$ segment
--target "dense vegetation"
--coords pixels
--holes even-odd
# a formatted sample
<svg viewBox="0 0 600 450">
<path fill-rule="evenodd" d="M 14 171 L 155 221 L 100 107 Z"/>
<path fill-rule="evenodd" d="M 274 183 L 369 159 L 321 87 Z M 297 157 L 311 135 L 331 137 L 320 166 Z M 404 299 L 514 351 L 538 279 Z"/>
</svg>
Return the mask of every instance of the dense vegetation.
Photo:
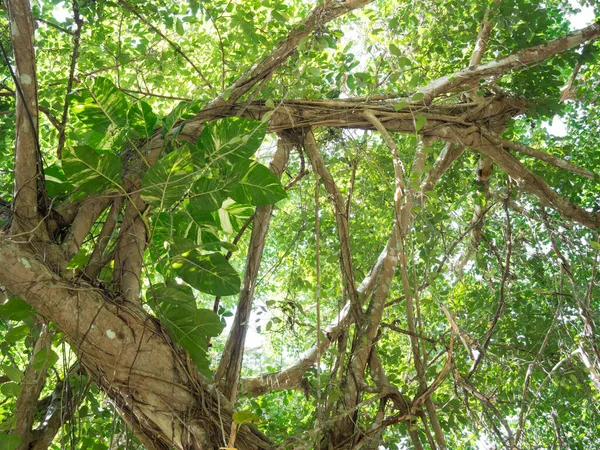
<svg viewBox="0 0 600 450">
<path fill-rule="evenodd" d="M 600 449 L 599 242 L 600 216 L 600 21 L 596 1 L 464 0 L 406 2 L 399 0 L 218 0 L 210 1 L 72 0 L 6 0 L 0 8 L 0 288 L 0 449 L 215 449 L 221 447 L 245 449 L 483 449 Z M 574 16 L 588 25 L 574 32 Z"/>
</svg>

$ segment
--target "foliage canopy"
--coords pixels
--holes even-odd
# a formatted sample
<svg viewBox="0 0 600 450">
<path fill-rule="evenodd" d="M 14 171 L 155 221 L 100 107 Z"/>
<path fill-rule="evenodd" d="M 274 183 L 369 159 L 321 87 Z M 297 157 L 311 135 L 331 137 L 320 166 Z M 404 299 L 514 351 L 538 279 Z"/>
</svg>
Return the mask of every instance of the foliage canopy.
<svg viewBox="0 0 600 450">
<path fill-rule="evenodd" d="M 203 449 L 208 448 L 271 449 L 486 448 L 600 448 L 600 348 L 598 343 L 600 226 L 600 92 L 599 5 L 594 1 L 465 0 L 406 2 L 398 0 L 244 1 L 6 0 L 0 11 L 3 64 L 0 68 L 0 369 L 0 449 L 93 448 Z M 587 24 L 575 32 L 572 17 L 584 18 Z"/>
</svg>

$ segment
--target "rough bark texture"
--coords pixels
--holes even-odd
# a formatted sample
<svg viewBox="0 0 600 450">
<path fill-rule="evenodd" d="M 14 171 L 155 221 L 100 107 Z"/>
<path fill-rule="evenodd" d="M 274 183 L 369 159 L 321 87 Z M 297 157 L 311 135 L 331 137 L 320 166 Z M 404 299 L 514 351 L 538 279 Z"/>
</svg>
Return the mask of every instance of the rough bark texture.
<svg viewBox="0 0 600 450">
<path fill-rule="evenodd" d="M 65 281 L 50 271 L 45 264 L 24 248 L 1 234 L 0 239 L 0 263 L 5 269 L 0 276 L 0 283 L 29 302 L 42 315 L 50 318 L 70 339 L 79 352 L 80 359 L 95 381 L 117 405 L 139 428 L 140 432 L 158 448 L 176 447 L 193 449 L 214 448 L 224 445 L 222 429 L 228 435 L 231 424 L 231 407 L 228 401 L 199 375 L 185 354 L 176 348 L 165 329 L 135 303 L 113 299 L 106 296 L 105 292 L 88 284 Z M 237 439 L 239 448 L 248 449 L 270 448 L 270 444 L 247 427 L 241 427 Z"/>
<path fill-rule="evenodd" d="M 15 58 L 16 110 L 15 178 L 12 229 L 14 233 L 35 231 L 38 236 L 42 235 L 44 227 L 39 227 L 41 218 L 38 209 L 38 185 L 41 175 L 41 170 L 38 143 L 38 107 L 35 52 L 33 43 L 34 25 L 28 0 L 11 0 L 6 3 L 9 14 L 11 37 L 14 49 Z"/>
<path fill-rule="evenodd" d="M 419 291 L 409 276 L 410 255 L 405 242 L 414 221 L 413 204 L 423 204 L 441 176 L 467 147 L 482 154 L 488 168 L 492 160 L 525 190 L 564 217 L 596 230 L 600 227 L 600 213 L 585 210 L 561 196 L 508 151 L 513 150 L 588 178 L 596 177 L 593 172 L 540 151 L 501 139 L 499 134 L 508 119 L 528 110 L 528 101 L 509 97 L 481 98 L 472 91 L 479 80 L 536 63 L 600 36 L 600 24 L 596 23 L 580 31 L 495 61 L 480 64 L 491 24 L 484 19 L 470 67 L 433 81 L 419 91 L 425 98 L 395 111 L 395 97 L 320 101 L 284 100 L 274 110 L 260 101 L 235 103 L 266 80 L 294 53 L 300 40 L 331 20 L 370 2 L 366 0 L 326 1 L 319 4 L 275 49 L 192 119 L 182 123 L 180 138 L 195 141 L 207 121 L 236 115 L 261 119 L 269 112 L 269 132 L 291 132 L 305 148 L 315 173 L 321 178 L 334 206 L 341 255 L 340 270 L 349 302 L 326 331 L 327 340 L 320 340 L 293 365 L 276 374 L 265 374 L 242 382 L 242 391 L 258 395 L 277 389 L 305 389 L 303 377 L 330 345 L 337 342 L 341 350 L 336 366 L 343 375 L 343 398 L 331 407 L 334 418 L 324 426 L 328 433 L 323 443 L 335 448 L 375 448 L 381 440 L 381 429 L 391 423 L 423 421 L 431 447 L 446 448 L 431 396 L 451 368 L 451 357 L 431 385 L 427 378 L 427 354 L 421 350 L 417 331 Z M 114 285 L 111 290 L 59 276 L 59 269 L 77 252 L 96 220 L 109 203 L 109 198 L 90 197 L 62 211 L 53 211 L 61 218 L 50 228 L 68 232 L 61 247 L 52 244 L 40 252 L 37 243 L 48 239 L 38 206 L 43 184 L 37 137 L 37 91 L 32 18 L 27 0 L 7 1 L 17 74 L 14 216 L 11 235 L 0 234 L 0 284 L 25 300 L 66 333 L 86 370 L 109 397 L 145 446 L 152 449 L 213 449 L 226 445 L 231 430 L 232 414 L 243 357 L 243 347 L 258 272 L 272 207 L 257 208 L 242 290 L 233 327 L 213 385 L 203 378 L 187 355 L 175 345 L 164 327 L 140 306 L 140 286 L 147 235 L 145 214 L 151 213 L 139 194 L 140 174 L 126 174 L 128 195 L 114 200 L 87 273 L 92 280 L 107 261 L 103 255 L 124 205 L 125 209 L 114 257 Z M 386 246 L 364 282 L 357 288 L 350 245 L 348 209 L 317 145 L 313 130 L 318 127 L 353 128 L 379 131 L 393 155 L 395 174 L 395 220 Z M 376 349 L 377 336 L 396 266 L 400 266 L 413 361 L 419 384 L 419 395 L 410 403 L 389 383 Z M 441 139 L 447 143 L 430 173 L 417 177 L 421 188 L 407 188 L 403 181 L 407 175 L 390 132 L 418 134 L 425 139 Z M 29 444 L 36 440 L 31 434 L 32 416 L 24 406 L 33 404 L 43 385 L 43 376 L 28 369 L 26 394 L 19 398 L 17 413 Z M 238 428 L 236 445 L 240 450 L 274 448 L 268 440 L 249 425 Z M 493 404 L 472 386 L 468 380 L 454 369 L 455 382 L 486 405 L 503 425 L 507 442 L 515 444 L 511 429 Z M 373 401 L 381 401 L 373 422 L 366 427 L 358 418 L 358 409 Z M 164 148 L 164 138 L 157 131 L 146 156 L 150 166 L 156 162 Z M 284 144 L 278 151 L 271 168 L 280 177 L 290 149 Z M 443 95 L 469 87 L 468 101 L 432 102 Z M 595 341 L 587 307 L 583 303 L 580 309 L 590 346 Z M 593 346 L 592 362 L 582 345 L 580 354 L 586 366 L 597 366 L 598 348 Z M 401 412 L 398 417 L 385 418 L 388 399 Z M 413 169 L 418 175 L 426 160 L 420 148 Z M 345 354 L 350 324 L 355 326 L 348 362 Z M 424 448 L 417 432 L 409 431 L 415 449 Z M 418 113 L 428 121 L 417 131 L 415 117 Z M 368 367 L 375 386 L 365 384 Z M 362 401 L 363 392 L 375 392 L 376 396 Z M 461 331 L 448 312 L 451 329 Z M 590 374 L 597 384 L 597 371 Z M 38 442 L 50 442 L 47 435 Z M 40 337 L 39 346 L 48 344 Z"/>
</svg>

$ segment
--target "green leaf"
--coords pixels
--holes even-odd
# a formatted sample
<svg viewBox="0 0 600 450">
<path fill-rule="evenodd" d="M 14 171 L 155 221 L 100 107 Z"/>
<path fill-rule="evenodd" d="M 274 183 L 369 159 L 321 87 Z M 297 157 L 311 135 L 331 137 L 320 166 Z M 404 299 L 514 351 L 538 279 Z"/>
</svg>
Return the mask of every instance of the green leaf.
<svg viewBox="0 0 600 450">
<path fill-rule="evenodd" d="M 56 197 L 67 193 L 74 188 L 72 186 L 68 181 L 61 167 L 56 164 L 52 165 L 44 169 L 44 175 L 46 183 L 46 189 L 49 197 Z"/>
<path fill-rule="evenodd" d="M 421 115 L 415 115 L 414 117 L 415 131 L 417 132 L 421 130 L 426 123 L 427 122 L 427 118 Z"/>
<path fill-rule="evenodd" d="M 389 46 L 390 53 L 395 56 L 399 56 L 398 57 L 402 56 L 402 52 L 395 44 L 391 43 Z"/>
<path fill-rule="evenodd" d="M 411 66 L 412 62 L 410 59 L 404 56 L 400 56 L 397 61 L 398 65 L 402 68 L 406 67 Z"/>
<path fill-rule="evenodd" d="M 267 124 L 260 121 L 244 118 L 226 118 L 211 123 L 203 130 L 198 139 L 197 144 L 197 150 L 193 153 L 194 163 L 197 167 L 202 167 L 207 163 L 221 160 L 222 159 L 234 163 L 249 158 L 257 151 L 264 139 L 266 132 Z"/>
<path fill-rule="evenodd" d="M 401 101 L 397 103 L 396 104 L 394 108 L 396 111 L 399 111 L 405 108 L 408 104 L 408 102 L 403 101 Z"/>
<path fill-rule="evenodd" d="M 2 434 L 0 437 L 0 450 L 16 450 L 22 442 L 22 438 L 16 434 Z"/>
<path fill-rule="evenodd" d="M 52 349 L 43 349 L 34 354 L 33 365 L 32 363 L 34 369 L 39 371 L 45 368 L 49 368 L 53 366 L 58 361 L 59 357 Z"/>
<path fill-rule="evenodd" d="M 129 125 L 137 135 L 145 139 L 149 139 L 153 134 L 153 132 L 158 120 L 150 105 L 142 101 L 139 101 L 132 105 L 129 110 L 127 118 Z"/>
<path fill-rule="evenodd" d="M 122 182 L 121 175 L 122 167 L 120 159 L 115 155 L 110 153 L 100 154 L 90 147 L 86 146 L 66 147 L 62 161 L 62 168 L 70 182 L 79 189 L 81 195 L 85 195 L 97 192 L 117 190 Z"/>
<path fill-rule="evenodd" d="M 2 305 L 0 305 L 0 318 L 11 320 L 22 320 L 27 318 L 34 314 L 34 309 L 27 303 L 25 301 L 18 298 L 12 298 Z"/>
<path fill-rule="evenodd" d="M 256 424 L 260 422 L 260 417 L 256 414 L 250 411 L 237 411 L 232 416 L 233 420 L 239 425 L 248 424 Z"/>
<path fill-rule="evenodd" d="M 182 21 L 178 18 L 175 21 L 175 29 L 178 35 L 183 36 L 185 32 L 184 29 Z"/>
<path fill-rule="evenodd" d="M 4 339 L 6 342 L 13 343 L 19 341 L 24 338 L 27 337 L 30 331 L 30 327 L 27 325 L 21 325 L 10 329 L 5 335 Z"/>
<path fill-rule="evenodd" d="M 22 389 L 20 385 L 18 383 L 12 382 L 7 382 L 9 383 L 5 383 L 0 386 L 0 392 L 1 392 L 7 397 L 18 397 Z"/>
<path fill-rule="evenodd" d="M 220 208 L 224 200 L 231 195 L 235 188 L 236 182 L 238 182 L 241 174 L 234 171 L 225 172 L 225 170 L 220 177 L 210 178 L 201 178 L 195 182 L 191 189 L 190 204 L 193 209 L 198 212 L 204 213 L 216 211 Z"/>
<path fill-rule="evenodd" d="M 414 94 L 411 99 L 413 102 L 417 102 L 423 99 L 424 98 L 424 94 L 420 92 L 418 92 Z"/>
<path fill-rule="evenodd" d="M 191 157 L 187 145 L 182 147 L 168 154 L 162 158 L 148 170 L 143 179 L 142 184 L 142 197 L 144 201 L 151 205 L 160 209 L 171 207 L 174 203 L 182 199 L 189 188 L 193 179 L 192 173 L 193 169 L 191 162 Z"/>
<path fill-rule="evenodd" d="M 278 178 L 265 166 L 258 163 L 253 163 L 250 168 L 241 179 L 231 197 L 237 202 L 251 204 L 255 206 L 264 206 L 276 203 L 286 197 L 286 193 Z"/>
<path fill-rule="evenodd" d="M 193 251 L 188 254 L 179 256 L 174 259 L 173 266 L 179 276 L 189 284 L 200 291 L 210 294 L 223 296 L 237 294 L 240 289 L 240 278 L 236 272 L 222 254 L 218 253 L 203 255 L 196 251 Z"/>
<path fill-rule="evenodd" d="M 217 336 L 222 332 L 224 325 L 217 314 L 210 310 L 197 308 L 195 299 L 191 288 L 168 281 L 167 286 L 156 285 L 148 291 L 149 303 L 170 332 L 177 343 L 186 350 L 201 372 L 207 376 L 211 376 L 209 360 L 207 356 L 208 347 L 206 338 Z"/>
<path fill-rule="evenodd" d="M 217 223 L 224 232 L 231 233 L 239 231 L 242 226 L 245 222 L 254 212 L 254 208 L 235 202 L 233 199 L 229 198 L 224 201 L 222 207 L 217 212 L 213 214 Z"/>
<path fill-rule="evenodd" d="M 600 242 L 595 241 L 591 241 L 590 244 L 591 248 L 595 250 L 600 250 Z"/>
<path fill-rule="evenodd" d="M 2 367 L 2 370 L 5 375 L 12 381 L 18 383 L 20 383 L 23 377 L 23 373 L 16 367 L 12 365 L 7 365 Z"/>
<path fill-rule="evenodd" d="M 197 245 L 204 243 L 210 243 L 219 240 L 217 235 L 219 231 L 216 223 L 213 217 L 209 214 L 199 212 L 193 209 L 193 205 L 188 205 L 187 207 L 173 213 L 161 212 L 152 219 L 156 222 L 153 240 L 159 248 L 164 249 L 164 242 L 174 243 L 177 238 L 182 239 L 186 239 Z"/>
<path fill-rule="evenodd" d="M 122 128 L 126 126 L 127 122 L 127 113 L 129 106 L 124 94 L 115 86 L 111 80 L 103 77 L 97 77 L 89 88 L 89 95 L 84 94 L 74 97 L 75 101 L 73 102 L 72 111 L 81 122 L 98 133 L 103 134 L 112 126 L 114 128 Z"/>
<path fill-rule="evenodd" d="M 170 133 L 174 126 L 178 121 L 188 119 L 194 116 L 199 108 L 199 102 L 195 101 L 190 102 L 186 101 L 182 101 L 166 116 L 163 118 L 163 122 L 162 137 L 166 136 Z"/>
</svg>

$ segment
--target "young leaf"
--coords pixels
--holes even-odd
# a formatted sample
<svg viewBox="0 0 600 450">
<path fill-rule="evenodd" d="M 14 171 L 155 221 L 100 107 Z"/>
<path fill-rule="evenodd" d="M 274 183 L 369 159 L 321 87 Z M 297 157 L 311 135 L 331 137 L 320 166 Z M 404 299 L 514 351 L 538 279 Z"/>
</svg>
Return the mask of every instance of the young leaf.
<svg viewBox="0 0 600 450">
<path fill-rule="evenodd" d="M 417 132 L 421 130 L 426 123 L 427 122 L 427 118 L 421 115 L 415 115 L 414 117 L 415 131 Z"/>
</svg>

